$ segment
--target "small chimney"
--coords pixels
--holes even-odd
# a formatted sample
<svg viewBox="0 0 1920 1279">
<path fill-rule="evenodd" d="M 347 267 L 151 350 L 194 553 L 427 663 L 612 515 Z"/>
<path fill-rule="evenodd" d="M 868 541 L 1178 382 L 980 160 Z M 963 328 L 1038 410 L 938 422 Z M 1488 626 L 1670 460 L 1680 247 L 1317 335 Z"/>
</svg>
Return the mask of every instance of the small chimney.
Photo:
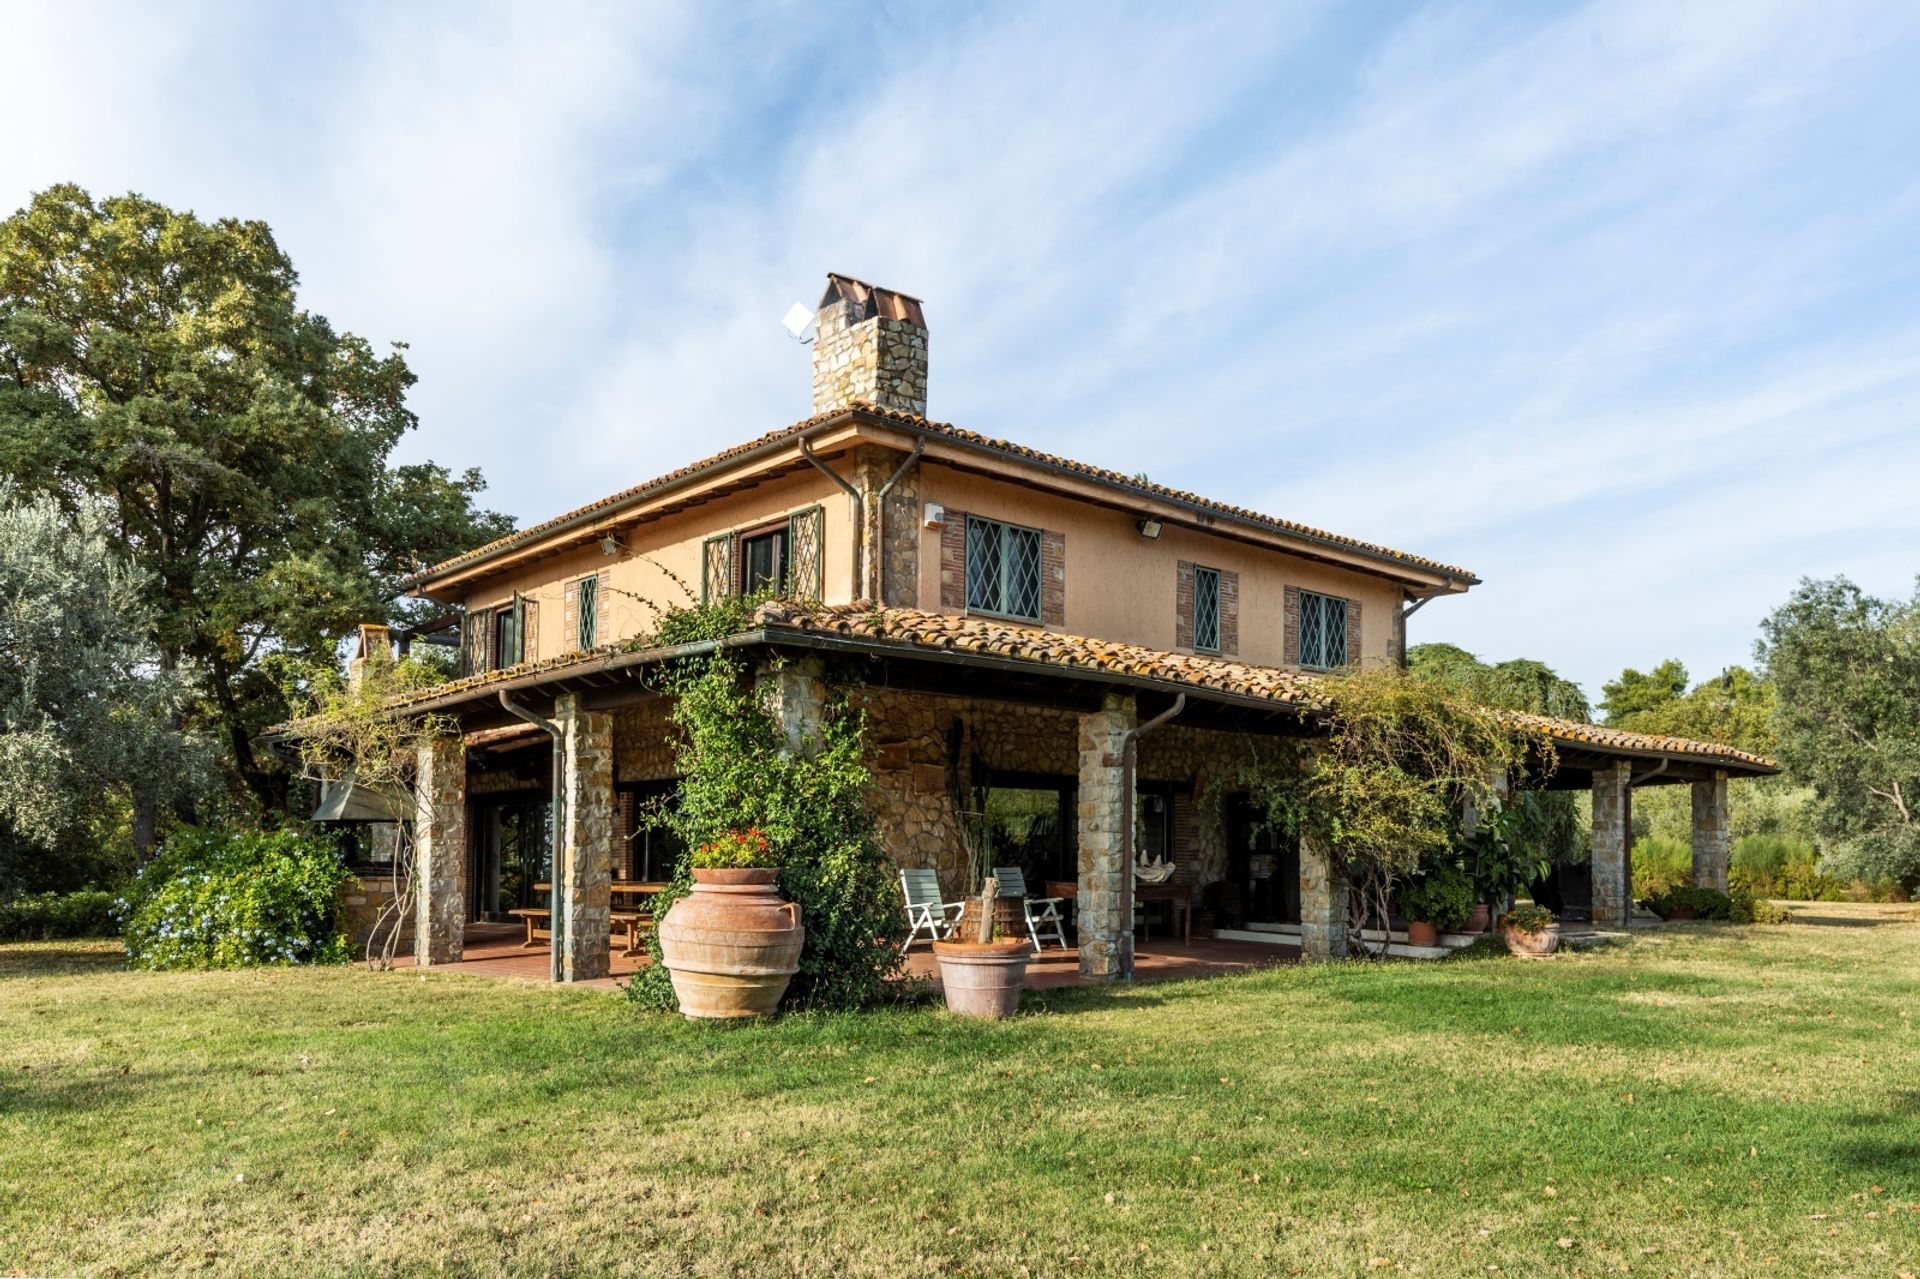
<svg viewBox="0 0 1920 1279">
<path fill-rule="evenodd" d="M 389 627 L 381 624 L 364 623 L 359 625 L 354 655 L 348 661 L 347 674 L 349 690 L 356 691 L 362 686 L 369 663 L 390 661 L 392 657 L 391 634 Z"/>
<path fill-rule="evenodd" d="M 919 299 L 830 272 L 827 289 L 819 305 L 813 351 L 812 393 L 814 414 L 822 414 L 863 402 L 882 408 L 924 416 L 927 402 L 927 331 Z"/>
</svg>

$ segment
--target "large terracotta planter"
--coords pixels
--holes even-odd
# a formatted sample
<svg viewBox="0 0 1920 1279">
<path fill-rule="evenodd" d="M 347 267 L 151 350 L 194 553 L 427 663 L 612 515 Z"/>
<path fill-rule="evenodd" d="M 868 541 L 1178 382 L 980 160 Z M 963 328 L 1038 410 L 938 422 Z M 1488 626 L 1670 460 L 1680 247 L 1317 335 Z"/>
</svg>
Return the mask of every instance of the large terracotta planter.
<svg viewBox="0 0 1920 1279">
<path fill-rule="evenodd" d="M 1491 909 L 1486 902 L 1476 903 L 1470 916 L 1462 931 L 1468 934 L 1478 934 L 1486 932 L 1491 924 Z"/>
<path fill-rule="evenodd" d="M 1682 922 L 1698 918 L 1698 912 L 1695 908 L 1688 906 L 1674 906 L 1662 918 L 1667 922 Z"/>
<path fill-rule="evenodd" d="M 1502 934 L 1511 953 L 1525 957 L 1547 957 L 1556 952 L 1560 941 L 1560 926 L 1556 922 L 1532 933 L 1503 927 Z"/>
<path fill-rule="evenodd" d="M 1406 926 L 1406 941 L 1408 945 L 1422 947 L 1433 947 L 1438 945 L 1438 929 L 1430 922 L 1409 920 Z"/>
<path fill-rule="evenodd" d="M 948 1009 L 962 1015 L 985 1018 L 1008 1018 L 1018 1009 L 1032 947 L 1026 938 L 1008 938 L 986 943 L 939 941 L 932 945 L 940 966 L 943 989 Z"/>
<path fill-rule="evenodd" d="M 675 902 L 658 928 L 663 955 L 682 1013 L 688 1017 L 726 1019 L 765 1015 L 773 1013 L 797 969 L 805 934 L 798 905 L 781 899 L 776 889 L 777 871 L 770 868 L 693 870 L 693 892 Z"/>
</svg>

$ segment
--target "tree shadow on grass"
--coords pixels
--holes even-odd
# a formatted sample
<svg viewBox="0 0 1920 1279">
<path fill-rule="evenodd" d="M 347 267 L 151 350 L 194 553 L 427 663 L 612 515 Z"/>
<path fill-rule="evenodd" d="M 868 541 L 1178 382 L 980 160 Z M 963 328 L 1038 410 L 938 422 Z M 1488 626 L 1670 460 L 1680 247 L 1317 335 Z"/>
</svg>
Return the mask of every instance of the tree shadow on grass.
<svg viewBox="0 0 1920 1279">
<path fill-rule="evenodd" d="M 125 967 L 125 953 L 118 943 L 98 940 L 0 943 L 0 980 L 38 978 L 118 971 Z"/>
</svg>

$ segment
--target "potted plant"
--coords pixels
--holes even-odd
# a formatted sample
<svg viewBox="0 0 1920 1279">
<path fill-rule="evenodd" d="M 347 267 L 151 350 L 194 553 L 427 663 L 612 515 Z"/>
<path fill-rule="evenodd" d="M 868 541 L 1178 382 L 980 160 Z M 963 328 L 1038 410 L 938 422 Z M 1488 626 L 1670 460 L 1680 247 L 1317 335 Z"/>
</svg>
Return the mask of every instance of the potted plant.
<svg viewBox="0 0 1920 1279">
<path fill-rule="evenodd" d="M 690 1018 L 732 1019 L 770 1014 L 776 1008 L 797 969 L 805 935 L 798 906 L 779 897 L 777 857 L 763 833 L 756 828 L 729 831 L 695 849 L 691 858 L 692 892 L 676 901 L 658 927 L 661 949 L 682 1014 Z"/>
<path fill-rule="evenodd" d="M 1464 866 L 1473 884 L 1477 907 L 1471 911 L 1464 927 L 1471 932 L 1485 931 L 1492 917 L 1549 872 L 1549 864 L 1523 837 L 1534 796 L 1522 793 L 1507 804 L 1483 812 L 1474 830 L 1462 832 L 1458 837 Z"/>
<path fill-rule="evenodd" d="M 936 941 L 932 946 L 938 961 L 945 1000 L 950 1011 L 967 1016 L 995 1019 L 1008 1017 L 1018 1010 L 1032 948 L 1028 939 L 1020 936 L 996 937 L 995 902 L 998 896 L 998 882 L 990 876 L 985 882 L 972 915 L 973 939 Z"/>
<path fill-rule="evenodd" d="M 1500 930 L 1511 953 L 1527 957 L 1543 957 L 1553 954 L 1557 949 L 1560 938 L 1558 921 L 1550 911 L 1533 903 L 1523 903 L 1512 908 L 1500 920 Z"/>
<path fill-rule="evenodd" d="M 1438 945 L 1438 934 L 1457 932 L 1467 921 L 1473 910 L 1474 885 L 1464 872 L 1450 866 L 1444 866 L 1424 875 L 1396 895 L 1396 904 L 1407 921 L 1407 941 L 1409 945 L 1429 947 Z"/>
</svg>

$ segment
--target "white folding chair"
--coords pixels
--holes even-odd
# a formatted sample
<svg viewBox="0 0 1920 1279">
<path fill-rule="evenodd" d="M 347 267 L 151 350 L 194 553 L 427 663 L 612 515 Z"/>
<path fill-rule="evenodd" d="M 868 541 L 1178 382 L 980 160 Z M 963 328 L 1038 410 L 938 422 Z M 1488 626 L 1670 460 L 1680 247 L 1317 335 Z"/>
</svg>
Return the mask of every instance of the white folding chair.
<svg viewBox="0 0 1920 1279">
<path fill-rule="evenodd" d="M 928 941 L 946 940 L 963 904 L 944 902 L 937 873 L 934 869 L 901 869 L 900 876 L 910 932 L 902 947 L 903 954 L 924 932 Z"/>
<path fill-rule="evenodd" d="M 1002 897 L 1017 897 L 1022 899 L 1025 921 L 1036 952 L 1041 951 L 1043 938 L 1051 936 L 1063 950 L 1067 947 L 1060 908 L 1063 897 L 1028 897 L 1022 869 L 1015 867 L 995 867 L 993 873 L 999 885 L 999 892 Z"/>
</svg>

